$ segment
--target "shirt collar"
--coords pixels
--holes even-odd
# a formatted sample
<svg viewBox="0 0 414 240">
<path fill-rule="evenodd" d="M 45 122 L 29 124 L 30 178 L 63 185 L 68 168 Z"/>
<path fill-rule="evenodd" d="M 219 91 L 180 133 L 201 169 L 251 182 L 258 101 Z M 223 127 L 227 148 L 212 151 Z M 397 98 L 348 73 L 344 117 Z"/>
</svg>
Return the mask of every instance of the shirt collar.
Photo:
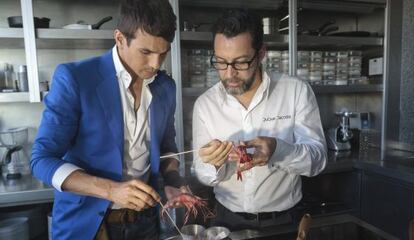
<svg viewBox="0 0 414 240">
<path fill-rule="evenodd" d="M 126 89 L 130 86 L 132 79 L 132 78 L 128 71 L 126 70 L 119 57 L 117 46 L 115 45 L 112 50 L 112 55 L 116 72 L 116 75 L 119 81 L 122 81 L 123 84 L 122 84 Z M 144 83 L 143 81 L 144 86 L 146 86 L 154 81 L 154 80 L 157 75 L 156 73 L 154 76 L 148 79 L 144 79 Z"/>
</svg>

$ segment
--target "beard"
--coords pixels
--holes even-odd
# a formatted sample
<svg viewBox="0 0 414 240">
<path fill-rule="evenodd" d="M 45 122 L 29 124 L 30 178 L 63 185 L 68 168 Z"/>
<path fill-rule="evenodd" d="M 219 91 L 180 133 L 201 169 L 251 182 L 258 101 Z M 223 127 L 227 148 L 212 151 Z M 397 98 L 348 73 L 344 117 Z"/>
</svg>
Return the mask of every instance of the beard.
<svg viewBox="0 0 414 240">
<path fill-rule="evenodd" d="M 243 94 L 249 90 L 252 86 L 255 79 L 255 74 L 253 74 L 253 75 L 246 79 L 238 78 L 239 77 L 228 78 L 221 80 L 224 86 L 227 93 L 234 96 L 238 96 Z M 231 83 L 236 83 L 240 85 L 236 87 L 228 85 Z"/>
</svg>

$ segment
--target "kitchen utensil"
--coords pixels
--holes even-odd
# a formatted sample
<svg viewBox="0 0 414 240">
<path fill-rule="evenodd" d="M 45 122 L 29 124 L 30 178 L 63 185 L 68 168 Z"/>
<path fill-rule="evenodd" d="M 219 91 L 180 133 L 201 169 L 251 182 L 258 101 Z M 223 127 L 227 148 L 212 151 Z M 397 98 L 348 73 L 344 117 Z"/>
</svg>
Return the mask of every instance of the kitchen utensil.
<svg viewBox="0 0 414 240">
<path fill-rule="evenodd" d="M 14 78 L 14 74 L 13 65 L 8 63 L 4 63 L 4 72 L 3 70 L 4 78 L 4 85 L 2 91 L 5 92 L 13 92 L 15 91 Z"/>
<path fill-rule="evenodd" d="M 22 16 L 11 16 L 7 18 L 9 26 L 9 27 L 14 28 L 21 28 L 23 27 L 23 23 Z M 50 18 L 43 17 L 43 18 L 34 17 L 34 27 L 37 28 L 49 28 Z"/>
<path fill-rule="evenodd" d="M 307 236 L 308 232 L 310 228 L 312 219 L 310 214 L 305 214 L 302 218 L 299 224 L 298 231 L 298 235 L 296 240 L 305 240 Z"/>
<path fill-rule="evenodd" d="M 182 236 L 184 240 L 194 240 L 199 239 L 199 238 L 205 230 L 206 229 L 202 226 L 197 224 L 189 224 L 191 225 L 186 225 L 181 228 L 181 230 Z M 203 237 L 202 239 L 204 239 Z"/>
<path fill-rule="evenodd" d="M 183 240 L 183 238 L 179 235 L 175 235 L 177 236 L 171 236 L 164 239 L 165 240 Z"/>
<path fill-rule="evenodd" d="M 338 26 L 334 26 L 332 25 L 336 22 L 334 21 L 325 21 L 320 27 L 316 29 L 302 30 L 298 30 L 298 34 L 303 35 L 323 36 L 324 36 L 331 32 L 336 31 L 338 30 Z"/>
<path fill-rule="evenodd" d="M 210 240 L 221 240 L 226 238 L 230 235 L 230 231 L 228 228 L 220 226 L 214 226 L 205 230 L 201 235 L 201 239 Z"/>
<path fill-rule="evenodd" d="M 160 159 L 168 158 L 171 157 L 180 155 L 188 153 L 191 153 L 199 150 L 200 149 L 195 149 L 193 150 L 185 151 L 177 153 L 166 155 L 160 157 Z"/>
<path fill-rule="evenodd" d="M 166 215 L 167 215 L 171 222 L 178 232 L 183 239 L 184 239 L 183 233 L 182 233 L 178 227 L 173 219 L 170 215 L 168 211 L 165 211 Z M 159 202 L 161 207 L 164 208 L 164 205 L 160 202 Z"/>
<path fill-rule="evenodd" d="M 112 18 L 111 16 L 110 16 L 108 16 L 101 19 L 101 20 L 96 23 L 92 25 L 88 24 L 83 21 L 78 21 L 77 23 L 73 24 L 69 24 L 62 27 L 64 29 L 90 29 L 88 30 L 94 29 L 98 29 L 105 23 L 113 19 Z"/>
<path fill-rule="evenodd" d="M 18 91 L 23 92 L 27 92 L 29 91 L 28 86 L 27 69 L 26 65 L 20 65 L 18 69 L 17 75 L 18 87 Z"/>
<path fill-rule="evenodd" d="M 199 149 L 195 149 L 181 152 L 172 154 L 166 155 L 159 157 L 162 159 L 171 157 L 181 155 L 183 154 L 195 152 L 200 150 L 201 148 Z M 202 146 L 202 148 L 205 148 L 210 146 L 210 144 L 205 144 L 207 145 Z"/>
<path fill-rule="evenodd" d="M 367 37 L 371 36 L 371 33 L 367 31 L 346 31 L 342 32 L 338 32 L 327 34 L 330 36 L 341 36 L 358 37 Z"/>
</svg>

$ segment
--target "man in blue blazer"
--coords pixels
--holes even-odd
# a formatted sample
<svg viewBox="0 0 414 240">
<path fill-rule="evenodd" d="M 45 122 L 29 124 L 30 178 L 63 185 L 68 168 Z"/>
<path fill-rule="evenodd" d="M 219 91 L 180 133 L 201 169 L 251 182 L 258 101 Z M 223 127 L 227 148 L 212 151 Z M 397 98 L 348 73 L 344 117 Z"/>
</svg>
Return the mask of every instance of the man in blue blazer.
<svg viewBox="0 0 414 240">
<path fill-rule="evenodd" d="M 160 172 L 164 179 L 166 196 L 170 198 L 184 190 L 178 171 L 178 161 L 173 158 L 160 160 L 160 156 L 176 152 L 174 121 L 175 103 L 175 85 L 173 80 L 159 69 L 169 50 L 174 37 L 176 26 L 176 18 L 167 0 L 124 0 L 121 5 L 120 19 L 114 34 L 116 44 L 113 49 L 102 56 L 81 61 L 59 65 L 54 74 L 51 90 L 44 100 L 45 108 L 37 136 L 34 142 L 31 163 L 32 173 L 43 182 L 56 188 L 53 210 L 52 236 L 54 240 L 65 239 L 157 239 L 159 233 L 158 212 L 155 206 L 160 200 L 157 190 L 157 180 Z"/>
</svg>

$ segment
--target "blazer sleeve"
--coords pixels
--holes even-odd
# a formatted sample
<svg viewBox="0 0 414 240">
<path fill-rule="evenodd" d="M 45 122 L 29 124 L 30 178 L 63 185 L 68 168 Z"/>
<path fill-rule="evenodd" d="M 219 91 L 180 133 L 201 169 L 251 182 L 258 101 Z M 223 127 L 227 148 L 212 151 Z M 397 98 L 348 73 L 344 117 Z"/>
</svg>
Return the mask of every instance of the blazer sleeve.
<svg viewBox="0 0 414 240">
<path fill-rule="evenodd" d="M 176 135 L 175 126 L 175 121 L 176 97 L 176 87 L 173 80 L 171 78 L 171 82 L 169 85 L 168 89 L 167 96 L 169 96 L 167 104 L 169 106 L 168 109 L 168 115 L 165 117 L 167 118 L 166 122 L 166 126 L 163 138 L 161 144 L 161 155 L 167 153 L 173 153 L 177 152 L 177 148 L 175 139 Z"/>
<path fill-rule="evenodd" d="M 46 184 L 52 186 L 52 179 L 55 172 L 64 162 L 63 157 L 69 149 L 77 133 L 80 113 L 79 87 L 74 78 L 69 66 L 61 64 L 57 67 L 54 74 L 51 89 L 44 101 L 45 108 L 42 117 L 38 132 L 33 144 L 32 153 L 30 164 L 31 170 L 34 176 Z"/>
</svg>

